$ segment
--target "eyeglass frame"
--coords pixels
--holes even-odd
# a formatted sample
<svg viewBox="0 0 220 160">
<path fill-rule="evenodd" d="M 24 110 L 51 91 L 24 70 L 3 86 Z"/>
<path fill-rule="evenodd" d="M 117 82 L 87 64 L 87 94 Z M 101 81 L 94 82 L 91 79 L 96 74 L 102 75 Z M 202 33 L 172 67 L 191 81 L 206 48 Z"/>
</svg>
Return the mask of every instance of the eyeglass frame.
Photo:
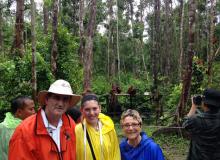
<svg viewBox="0 0 220 160">
<path fill-rule="evenodd" d="M 134 123 L 130 124 L 124 124 L 123 123 L 122 128 L 129 129 L 132 125 L 132 128 L 137 128 L 139 126 L 140 128 L 142 124 L 140 123 Z"/>
</svg>

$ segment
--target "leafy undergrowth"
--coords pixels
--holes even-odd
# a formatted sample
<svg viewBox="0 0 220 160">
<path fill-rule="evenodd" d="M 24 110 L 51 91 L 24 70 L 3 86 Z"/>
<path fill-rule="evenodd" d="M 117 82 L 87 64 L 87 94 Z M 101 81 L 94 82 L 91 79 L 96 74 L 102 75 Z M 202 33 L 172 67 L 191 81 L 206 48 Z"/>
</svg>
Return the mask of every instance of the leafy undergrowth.
<svg viewBox="0 0 220 160">
<path fill-rule="evenodd" d="M 158 143 L 163 151 L 164 155 L 166 158 L 166 160 L 184 160 L 186 159 L 189 145 L 189 141 L 181 137 L 174 135 L 159 135 L 161 136 L 154 137 L 155 142 Z"/>
</svg>

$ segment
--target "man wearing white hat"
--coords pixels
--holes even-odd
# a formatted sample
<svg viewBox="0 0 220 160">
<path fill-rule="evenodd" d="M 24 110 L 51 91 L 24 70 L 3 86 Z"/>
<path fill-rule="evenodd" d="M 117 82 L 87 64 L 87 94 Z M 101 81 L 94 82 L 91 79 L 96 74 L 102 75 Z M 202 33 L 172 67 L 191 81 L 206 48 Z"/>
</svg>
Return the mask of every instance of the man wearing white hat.
<svg viewBox="0 0 220 160">
<path fill-rule="evenodd" d="M 42 106 L 40 110 L 34 115 L 28 118 L 21 123 L 16 129 L 10 141 L 9 146 L 9 160 L 21 160 L 19 159 L 26 160 L 50 160 L 48 159 L 57 160 L 75 160 L 76 151 L 75 136 L 74 130 L 75 124 L 73 120 L 65 114 L 66 110 L 71 106 L 76 105 L 80 99 L 80 96 L 73 94 L 70 84 L 64 80 L 56 80 L 50 87 L 48 91 L 40 91 L 38 95 L 38 103 Z"/>
</svg>

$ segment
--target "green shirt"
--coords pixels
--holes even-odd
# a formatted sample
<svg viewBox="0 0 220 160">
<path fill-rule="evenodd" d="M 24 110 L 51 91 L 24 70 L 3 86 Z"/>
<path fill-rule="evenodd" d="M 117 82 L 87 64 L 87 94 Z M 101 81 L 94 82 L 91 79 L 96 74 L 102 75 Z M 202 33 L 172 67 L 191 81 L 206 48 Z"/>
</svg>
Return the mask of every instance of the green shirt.
<svg viewBox="0 0 220 160">
<path fill-rule="evenodd" d="M 1 123 L 0 124 L 0 160 L 8 160 L 8 151 L 9 141 L 16 127 L 20 124 L 22 120 L 19 119 L 14 117 L 9 111 L 8 113 L 7 111 L 6 116 L 3 122 Z"/>
</svg>

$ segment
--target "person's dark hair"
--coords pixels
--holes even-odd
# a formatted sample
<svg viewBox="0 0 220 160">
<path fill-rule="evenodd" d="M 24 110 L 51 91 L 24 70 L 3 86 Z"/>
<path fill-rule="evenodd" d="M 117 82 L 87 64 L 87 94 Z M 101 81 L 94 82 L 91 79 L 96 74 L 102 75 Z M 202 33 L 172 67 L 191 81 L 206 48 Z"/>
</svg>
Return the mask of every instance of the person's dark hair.
<svg viewBox="0 0 220 160">
<path fill-rule="evenodd" d="M 76 123 L 81 116 L 81 113 L 79 109 L 75 107 L 71 107 L 71 108 L 67 110 L 66 114 L 68 114 Z"/>
<path fill-rule="evenodd" d="M 46 98 L 47 96 L 47 98 L 52 96 L 53 93 L 49 93 L 51 92 L 47 93 Z"/>
<path fill-rule="evenodd" d="M 22 109 L 24 105 L 25 100 L 32 100 L 30 97 L 26 96 L 18 96 L 12 100 L 11 103 L 11 113 L 14 114 L 15 114 L 18 109 Z"/>
<path fill-rule="evenodd" d="M 82 95 L 83 96 L 81 100 L 81 107 L 83 107 L 85 102 L 87 101 L 94 100 L 98 102 L 99 104 L 99 101 L 97 95 L 93 93 L 92 92 L 89 88 L 88 90 L 85 90 Z"/>
<path fill-rule="evenodd" d="M 220 108 L 214 105 L 212 105 L 204 103 L 209 109 L 210 112 L 213 113 L 217 113 L 220 109 Z"/>
<path fill-rule="evenodd" d="M 220 91 L 215 89 L 209 88 L 208 88 L 204 90 L 203 95 L 203 103 L 208 107 L 210 112 L 215 113 L 217 113 L 219 111 L 220 105 L 219 98 L 220 100 Z"/>
</svg>

